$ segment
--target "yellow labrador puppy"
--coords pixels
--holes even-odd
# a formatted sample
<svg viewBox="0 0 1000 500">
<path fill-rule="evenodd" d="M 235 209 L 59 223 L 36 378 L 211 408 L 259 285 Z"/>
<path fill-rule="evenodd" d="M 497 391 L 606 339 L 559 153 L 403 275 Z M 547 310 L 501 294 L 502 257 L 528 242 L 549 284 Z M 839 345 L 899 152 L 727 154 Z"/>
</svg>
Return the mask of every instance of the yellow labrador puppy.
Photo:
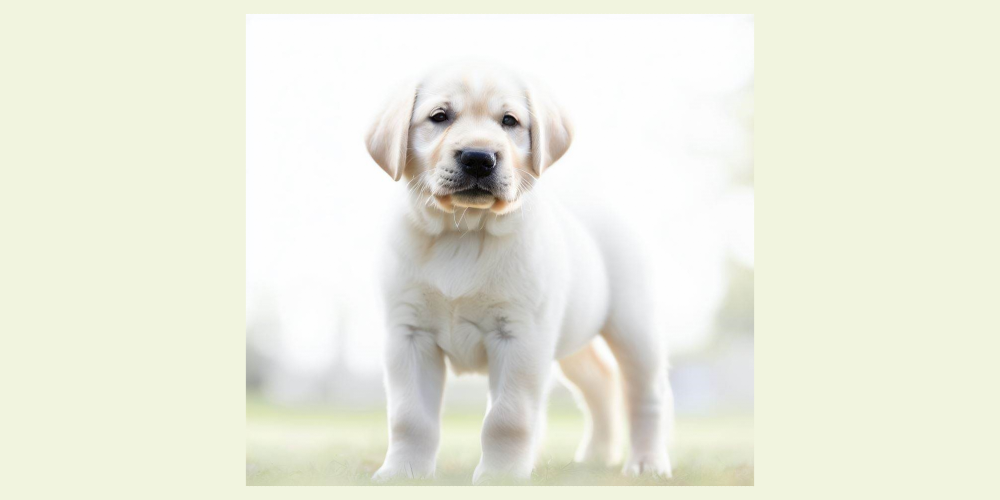
<svg viewBox="0 0 1000 500">
<path fill-rule="evenodd" d="M 672 400 L 666 374 L 666 354 L 652 317 L 654 310 L 646 266 L 629 234 L 615 220 L 598 213 L 584 216 L 565 208 L 545 192 L 539 178 L 570 146 L 573 130 L 565 114 L 544 94 L 506 71 L 483 67 L 464 67 L 437 71 L 399 92 L 377 119 L 367 136 L 368 152 L 387 174 L 400 183 L 402 203 L 390 243 L 384 280 L 388 335 L 385 361 L 390 441 L 387 457 L 374 479 L 433 476 L 440 436 L 440 416 L 447 361 L 455 373 L 477 371 L 489 373 L 489 404 L 482 431 L 482 456 L 472 478 L 476 485 L 494 477 L 529 478 L 545 418 L 546 393 L 556 360 L 582 400 L 589 415 L 588 432 L 575 458 L 612 464 L 617 459 L 615 404 L 618 372 L 596 353 L 592 340 L 602 335 L 620 366 L 630 426 L 631 453 L 623 472 L 671 475 L 665 441 L 672 416 Z"/>
</svg>

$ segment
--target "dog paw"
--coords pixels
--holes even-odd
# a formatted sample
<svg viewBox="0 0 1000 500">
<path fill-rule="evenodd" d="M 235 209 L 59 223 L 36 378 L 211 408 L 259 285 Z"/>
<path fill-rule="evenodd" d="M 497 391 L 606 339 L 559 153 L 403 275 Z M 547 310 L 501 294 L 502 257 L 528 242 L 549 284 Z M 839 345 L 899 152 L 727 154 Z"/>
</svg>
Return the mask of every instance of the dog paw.
<svg viewBox="0 0 1000 500">
<path fill-rule="evenodd" d="M 434 477 L 434 469 L 433 465 L 421 464 L 414 464 L 410 462 L 405 462 L 393 463 L 385 462 L 375 473 L 372 477 L 372 480 L 378 482 L 385 482 L 397 478 L 415 479 L 430 478 Z"/>
<path fill-rule="evenodd" d="M 632 457 L 626 462 L 622 472 L 628 476 L 637 476 L 649 474 L 663 477 L 668 479 L 672 477 L 672 468 L 668 456 L 664 453 L 661 454 Z"/>
</svg>

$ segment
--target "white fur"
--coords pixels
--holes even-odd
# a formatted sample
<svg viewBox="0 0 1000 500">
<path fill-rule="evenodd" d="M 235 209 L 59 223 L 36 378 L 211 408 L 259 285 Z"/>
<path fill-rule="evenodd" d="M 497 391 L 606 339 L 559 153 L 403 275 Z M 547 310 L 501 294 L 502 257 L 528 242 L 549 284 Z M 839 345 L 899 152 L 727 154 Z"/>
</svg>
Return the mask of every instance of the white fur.
<svg viewBox="0 0 1000 500">
<path fill-rule="evenodd" d="M 368 134 L 370 153 L 393 178 L 407 178 L 388 249 L 383 282 L 387 309 L 386 376 L 390 430 L 389 451 L 375 478 L 433 476 L 440 434 L 440 410 L 447 358 L 455 372 L 474 371 L 489 373 L 490 398 L 482 433 L 483 454 L 472 478 L 477 485 L 493 477 L 530 478 L 543 421 L 547 389 L 556 360 L 588 411 L 588 431 L 576 459 L 611 464 L 617 460 L 616 410 L 618 374 L 594 352 L 593 340 L 602 334 L 621 368 L 631 433 L 631 453 L 623 471 L 627 473 L 671 474 L 665 445 L 672 408 L 663 342 L 656 330 L 648 268 L 631 235 L 614 219 L 598 211 L 570 210 L 545 193 L 544 184 L 533 179 L 568 149 L 573 131 L 563 113 L 537 90 L 503 73 L 480 69 L 439 72 L 403 91 Z M 464 147 L 470 140 L 502 151 L 500 169 L 512 182 L 491 208 L 463 208 L 461 198 L 448 195 L 438 177 L 452 166 L 452 149 Z M 425 121 L 437 100 L 457 106 L 455 120 L 439 127 Z M 504 110 L 530 107 L 519 112 L 520 127 L 506 128 L 494 123 Z M 475 99 L 481 99 L 478 117 L 472 112 Z M 390 120 L 410 118 L 407 127 Z M 409 117 L 398 106 L 414 110 Z M 392 137 L 404 129 L 407 137 Z"/>
</svg>

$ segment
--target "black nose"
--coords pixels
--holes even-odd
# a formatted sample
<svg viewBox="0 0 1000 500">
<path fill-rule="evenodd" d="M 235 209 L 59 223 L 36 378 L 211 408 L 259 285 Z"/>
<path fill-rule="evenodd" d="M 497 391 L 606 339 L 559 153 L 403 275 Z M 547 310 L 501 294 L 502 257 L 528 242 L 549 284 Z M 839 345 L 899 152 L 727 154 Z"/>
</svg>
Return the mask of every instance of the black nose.
<svg viewBox="0 0 1000 500">
<path fill-rule="evenodd" d="M 467 174 L 479 178 L 489 176 L 493 171 L 496 164 L 496 155 L 490 152 L 473 150 L 466 150 L 461 152 L 459 157 L 459 161 L 463 167 L 463 171 Z"/>
</svg>

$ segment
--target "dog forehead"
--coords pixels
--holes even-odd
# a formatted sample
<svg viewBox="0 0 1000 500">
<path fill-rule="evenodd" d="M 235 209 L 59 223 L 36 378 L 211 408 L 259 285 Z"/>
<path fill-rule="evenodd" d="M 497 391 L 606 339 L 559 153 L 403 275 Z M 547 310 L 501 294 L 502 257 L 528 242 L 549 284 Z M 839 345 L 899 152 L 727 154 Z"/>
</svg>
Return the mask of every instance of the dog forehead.
<svg viewBox="0 0 1000 500">
<path fill-rule="evenodd" d="M 465 68 L 444 70 L 433 72 L 426 77 L 419 86 L 416 106 L 446 104 L 451 108 L 460 111 L 466 110 L 488 114 L 496 112 L 498 108 L 514 106 L 519 107 L 525 106 L 527 101 L 524 90 L 517 79 L 508 74 L 494 70 L 479 68 L 475 69 Z"/>
</svg>

